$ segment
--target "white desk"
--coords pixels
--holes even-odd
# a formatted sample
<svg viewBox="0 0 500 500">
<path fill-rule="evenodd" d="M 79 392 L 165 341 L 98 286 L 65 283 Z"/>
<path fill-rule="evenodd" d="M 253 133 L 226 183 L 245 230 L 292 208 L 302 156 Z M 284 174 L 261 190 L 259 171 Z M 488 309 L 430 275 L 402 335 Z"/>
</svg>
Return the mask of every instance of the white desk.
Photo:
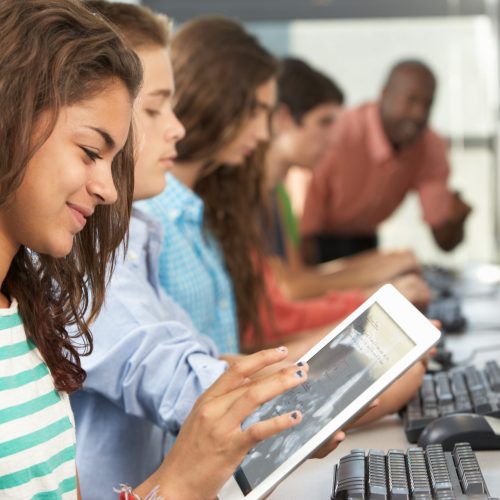
<svg viewBox="0 0 500 500">
<path fill-rule="evenodd" d="M 344 442 L 326 458 L 321 460 L 309 460 L 288 477 L 273 493 L 269 498 L 273 500 L 328 500 L 331 494 L 333 477 L 332 475 L 333 467 L 341 457 L 349 453 L 351 449 L 358 448 L 368 449 L 372 448 L 386 450 L 393 448 L 397 448 L 405 450 L 412 445 L 406 440 L 401 419 L 396 415 L 386 417 L 368 426 L 350 432 Z M 495 344 L 500 344 L 500 332 L 488 331 L 481 332 L 470 332 L 460 335 L 446 337 L 447 348 L 453 352 L 455 361 L 459 361 L 468 357 L 474 349 Z M 490 451 L 486 452 L 476 452 L 491 496 L 500 497 L 500 451 Z M 500 350 L 478 354 L 474 359 L 474 363 L 481 368 L 486 360 L 495 359 L 500 360 Z"/>
</svg>

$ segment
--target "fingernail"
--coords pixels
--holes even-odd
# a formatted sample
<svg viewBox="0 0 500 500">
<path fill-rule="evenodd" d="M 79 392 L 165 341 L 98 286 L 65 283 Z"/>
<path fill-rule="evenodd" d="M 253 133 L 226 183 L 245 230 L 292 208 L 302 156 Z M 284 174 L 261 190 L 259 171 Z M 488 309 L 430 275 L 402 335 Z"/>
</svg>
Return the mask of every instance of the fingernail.
<svg viewBox="0 0 500 500">
<path fill-rule="evenodd" d="M 298 419 L 298 413 L 295 411 L 290 414 L 291 419 L 296 420 Z"/>
<path fill-rule="evenodd" d="M 304 362 L 300 361 L 296 363 L 296 366 L 300 367 L 304 366 Z"/>
<path fill-rule="evenodd" d="M 279 346 L 281 347 L 277 347 L 276 350 L 281 353 L 287 353 L 288 351 L 287 347 L 283 346 Z"/>
<path fill-rule="evenodd" d="M 299 370 L 295 372 L 295 374 L 298 378 L 302 378 L 304 376 L 304 372 L 301 370 Z"/>
</svg>

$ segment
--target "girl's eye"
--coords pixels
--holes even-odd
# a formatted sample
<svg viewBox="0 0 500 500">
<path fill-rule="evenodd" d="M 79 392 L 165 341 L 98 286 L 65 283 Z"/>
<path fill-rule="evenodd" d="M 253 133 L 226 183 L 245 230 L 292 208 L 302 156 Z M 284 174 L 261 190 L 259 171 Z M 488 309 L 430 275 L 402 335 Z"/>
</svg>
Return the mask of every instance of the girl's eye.
<svg viewBox="0 0 500 500">
<path fill-rule="evenodd" d="M 81 147 L 81 148 L 90 160 L 94 162 L 99 159 L 102 159 L 102 157 L 97 153 L 96 152 L 82 146 Z"/>
</svg>

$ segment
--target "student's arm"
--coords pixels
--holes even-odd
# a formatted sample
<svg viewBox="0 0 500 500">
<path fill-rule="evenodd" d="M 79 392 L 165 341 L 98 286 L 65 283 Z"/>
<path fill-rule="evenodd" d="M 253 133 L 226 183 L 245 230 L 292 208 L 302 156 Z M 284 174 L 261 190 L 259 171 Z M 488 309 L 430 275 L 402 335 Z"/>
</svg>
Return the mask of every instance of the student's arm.
<svg viewBox="0 0 500 500">
<path fill-rule="evenodd" d="M 286 297 L 291 300 L 300 300 L 322 296 L 334 290 L 352 290 L 356 289 L 368 296 L 377 290 L 381 285 L 389 282 L 396 286 L 411 302 L 419 306 L 426 306 L 430 298 L 430 291 L 418 274 L 420 267 L 413 254 L 407 250 L 387 253 L 380 253 L 369 258 L 361 259 L 352 262 L 348 259 L 340 259 L 336 266 L 323 267 L 325 274 L 318 272 L 321 266 L 306 268 L 300 271 L 292 271 L 287 264 L 277 258 L 269 258 L 269 263 Z"/>
<path fill-rule="evenodd" d="M 409 250 L 403 249 L 389 251 L 371 250 L 316 266 L 316 269 L 323 275 L 329 275 L 334 277 L 339 289 L 346 288 L 362 288 L 376 284 L 388 282 L 398 276 L 409 273 L 420 273 L 421 267 L 414 253 Z"/>
<path fill-rule="evenodd" d="M 118 266 L 108 287 L 105 304 L 92 328 L 94 347 L 92 355 L 82 358 L 82 363 L 87 372 L 85 390 L 95 392 L 122 409 L 125 413 L 146 419 L 172 433 L 177 433 L 199 395 L 207 388 L 225 371 L 227 364 L 219 359 L 212 343 L 208 338 L 195 334 L 187 319 L 184 312 L 163 294 L 157 295 L 147 282 L 124 266 Z"/>
<path fill-rule="evenodd" d="M 282 343 L 288 338 L 300 332 L 315 330 L 326 327 L 343 319 L 363 302 L 367 298 L 364 294 L 358 291 L 331 292 L 325 296 L 313 299 L 298 301 L 292 301 L 284 295 L 273 271 L 269 266 L 265 265 L 263 269 L 264 284 L 269 301 L 268 305 L 263 299 L 259 307 L 259 315 L 262 328 L 262 339 L 257 339 L 254 332 L 249 329 L 243 334 L 242 343 L 247 350 L 255 350 L 278 342 Z"/>
<path fill-rule="evenodd" d="M 397 412 L 409 402 L 421 385 L 426 371 L 426 365 L 424 361 L 419 361 L 408 370 L 379 396 L 379 404 L 377 406 L 350 425 L 350 428 L 357 427 L 369 423 L 387 415 Z"/>
<path fill-rule="evenodd" d="M 209 389 L 199 398 L 184 425 L 174 445 L 157 471 L 141 485 L 136 488 L 135 493 L 143 497 L 159 485 L 159 495 L 170 500 L 213 500 L 219 491 L 250 449 L 260 441 L 300 423 L 303 415 L 298 411 L 278 416 L 266 421 L 257 423 L 244 430 L 241 424 L 252 412 L 265 402 L 283 392 L 304 382 L 308 369 L 305 365 L 302 378 L 297 375 L 298 367 L 293 364 L 265 378 L 251 380 L 252 376 L 263 369 L 284 361 L 287 355 L 286 350 L 280 349 L 271 349 L 240 359 Z M 343 433 L 338 433 L 336 438 L 328 444 L 331 451 L 343 437 Z"/>
</svg>

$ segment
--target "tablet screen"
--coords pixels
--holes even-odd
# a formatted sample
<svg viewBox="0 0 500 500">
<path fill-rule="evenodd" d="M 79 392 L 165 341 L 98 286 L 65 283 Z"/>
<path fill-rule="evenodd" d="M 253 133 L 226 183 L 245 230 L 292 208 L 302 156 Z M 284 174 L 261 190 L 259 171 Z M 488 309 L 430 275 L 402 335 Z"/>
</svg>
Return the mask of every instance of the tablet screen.
<svg viewBox="0 0 500 500">
<path fill-rule="evenodd" d="M 300 424 L 260 443 L 248 453 L 235 474 L 235 479 L 245 495 L 259 484 L 335 417 L 339 412 L 355 400 L 358 396 L 413 348 L 415 344 L 384 310 L 379 304 L 375 302 L 329 343 L 308 360 L 309 370 L 308 380 L 303 384 L 287 392 L 264 404 L 245 421 L 244 428 L 256 422 L 298 409 L 303 413 L 303 419 Z"/>
</svg>

